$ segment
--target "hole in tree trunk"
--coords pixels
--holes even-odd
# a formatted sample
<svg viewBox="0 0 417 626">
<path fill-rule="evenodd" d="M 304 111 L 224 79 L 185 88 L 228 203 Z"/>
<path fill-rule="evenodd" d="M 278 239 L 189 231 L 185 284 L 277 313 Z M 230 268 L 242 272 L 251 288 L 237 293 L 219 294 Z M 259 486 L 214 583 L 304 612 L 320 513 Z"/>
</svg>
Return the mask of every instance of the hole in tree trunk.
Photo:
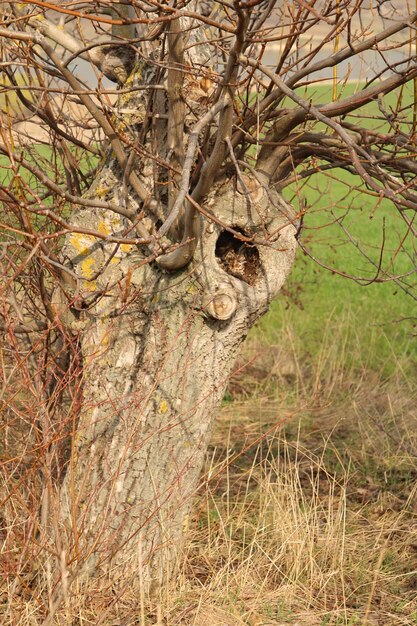
<svg viewBox="0 0 417 626">
<path fill-rule="evenodd" d="M 228 273 L 251 285 L 255 284 L 260 268 L 260 257 L 256 246 L 246 243 L 231 233 L 225 230 L 220 233 L 216 243 L 215 254 L 221 267 Z M 246 236 L 243 230 L 233 226 L 234 230 Z"/>
</svg>

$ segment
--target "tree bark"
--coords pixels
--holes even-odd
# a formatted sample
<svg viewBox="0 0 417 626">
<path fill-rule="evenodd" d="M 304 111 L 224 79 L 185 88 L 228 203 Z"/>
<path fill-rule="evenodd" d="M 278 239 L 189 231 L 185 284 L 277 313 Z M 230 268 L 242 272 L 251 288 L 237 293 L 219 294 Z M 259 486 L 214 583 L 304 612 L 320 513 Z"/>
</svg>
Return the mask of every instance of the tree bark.
<svg viewBox="0 0 417 626">
<path fill-rule="evenodd" d="M 269 302 L 276 296 L 291 268 L 295 251 L 295 230 L 290 209 L 275 191 L 264 188 L 258 180 L 246 178 L 246 190 L 238 189 L 233 178 L 215 186 L 203 205 L 205 210 L 214 214 L 218 221 L 231 226 L 238 236 L 210 220 L 204 220 L 200 241 L 193 262 L 181 271 L 167 273 L 155 263 L 146 263 L 142 249 L 129 245 L 104 245 L 89 235 L 71 234 L 64 253 L 71 258 L 80 277 L 82 297 L 102 293 L 93 306 L 71 322 L 73 330 L 79 333 L 84 363 L 84 403 L 72 444 L 72 452 L 67 474 L 61 490 L 69 559 L 76 558 L 85 564 L 90 575 L 114 566 L 138 569 L 146 590 L 172 568 L 186 530 L 190 504 L 195 493 L 214 418 L 221 402 L 240 345 L 255 321 L 267 310 Z M 101 232 L 118 234 L 122 219 L 110 212 L 99 214 L 89 208 L 77 220 L 79 225 L 94 225 Z M 268 245 L 246 244 L 239 237 L 256 237 L 259 232 Z M 110 167 L 99 179 L 102 190 L 105 178 L 113 175 Z M 102 195 L 97 184 L 91 192 Z"/>
</svg>

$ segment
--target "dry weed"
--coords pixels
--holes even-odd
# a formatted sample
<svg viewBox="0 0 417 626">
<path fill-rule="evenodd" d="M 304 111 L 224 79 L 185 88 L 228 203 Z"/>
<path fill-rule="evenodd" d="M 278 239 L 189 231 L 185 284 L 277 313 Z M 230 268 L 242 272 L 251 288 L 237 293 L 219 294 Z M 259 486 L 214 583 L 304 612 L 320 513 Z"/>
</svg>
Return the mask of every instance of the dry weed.
<svg viewBox="0 0 417 626">
<path fill-rule="evenodd" d="M 255 361 L 232 382 L 229 392 L 234 400 L 225 403 L 215 429 L 189 529 L 186 544 L 173 579 L 167 580 L 155 597 L 144 597 L 138 567 L 121 580 L 116 570 L 111 577 L 82 580 L 76 576 L 70 587 L 64 584 L 69 575 L 64 566 L 59 574 L 61 596 L 56 598 L 47 552 L 33 540 L 34 515 L 29 515 L 30 494 L 36 491 L 36 480 L 18 481 L 31 476 L 24 464 L 13 478 L 3 473 L 3 492 L 8 500 L 2 533 L 3 583 L 0 600 L 1 625 L 8 626 L 72 625 L 139 626 L 366 626 L 415 626 L 417 618 L 417 492 L 415 408 L 414 385 L 400 373 L 385 381 L 367 369 L 359 373 L 341 364 L 346 355 L 332 348 L 330 337 L 313 363 L 301 358 L 289 333 L 282 348 L 263 349 L 263 362 Z"/>
</svg>

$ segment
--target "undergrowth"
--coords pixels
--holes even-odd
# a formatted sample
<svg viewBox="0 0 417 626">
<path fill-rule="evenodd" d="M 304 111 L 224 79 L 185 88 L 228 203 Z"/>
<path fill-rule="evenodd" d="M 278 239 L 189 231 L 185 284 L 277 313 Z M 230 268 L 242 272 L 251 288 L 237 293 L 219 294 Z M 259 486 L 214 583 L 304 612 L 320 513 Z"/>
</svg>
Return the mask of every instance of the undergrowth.
<svg viewBox="0 0 417 626">
<path fill-rule="evenodd" d="M 188 531 L 184 553 L 177 565 L 176 576 L 162 587 L 156 597 L 144 597 L 137 568 L 129 580 L 95 579 L 74 583 L 53 623 L 60 624 L 239 626 L 326 626 L 411 626 L 417 624 L 417 469 L 416 398 L 414 380 L 404 375 L 411 365 L 398 356 L 396 372 L 387 377 L 365 365 L 370 363 L 350 326 L 356 318 L 351 310 L 337 331 L 333 317 L 325 324 L 321 349 L 314 356 L 302 351 L 289 324 L 281 328 L 281 344 L 266 344 L 262 329 L 257 329 L 242 355 L 212 436 L 212 440 Z M 27 585 L 16 594 L 16 584 L 3 589 L 3 624 L 42 625 L 41 610 Z M 346 366 L 346 354 L 357 350 L 356 360 L 365 359 L 364 367 Z"/>
</svg>

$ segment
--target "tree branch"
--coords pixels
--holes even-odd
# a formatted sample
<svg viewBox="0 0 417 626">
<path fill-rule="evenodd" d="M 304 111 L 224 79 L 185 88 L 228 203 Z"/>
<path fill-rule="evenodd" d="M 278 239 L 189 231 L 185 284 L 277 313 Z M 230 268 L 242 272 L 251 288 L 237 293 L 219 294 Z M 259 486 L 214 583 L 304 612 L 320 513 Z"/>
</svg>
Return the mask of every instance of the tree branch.
<svg viewBox="0 0 417 626">
<path fill-rule="evenodd" d="M 340 137 L 348 150 L 351 161 L 357 172 L 367 184 L 370 188 L 388 198 L 397 206 L 399 205 L 416 210 L 417 206 L 415 202 L 404 199 L 400 199 L 398 193 L 401 193 L 401 186 L 390 180 L 390 185 L 381 187 L 375 183 L 364 164 L 373 166 L 373 172 L 376 178 L 381 179 L 384 175 L 373 155 L 360 146 L 358 146 L 352 138 L 343 128 L 340 124 L 331 119 L 310 103 L 300 97 L 282 81 L 267 68 L 258 62 L 243 55 L 240 56 L 242 62 L 257 68 L 274 82 L 282 91 L 287 96 L 302 107 L 309 115 L 333 129 Z M 417 68 L 413 68 L 411 76 L 417 76 Z M 271 179 L 273 179 L 273 172 L 270 172 Z M 394 185 L 395 191 L 391 190 Z M 362 163 L 359 154 L 363 160 Z M 327 105 L 331 108 L 332 105 Z"/>
<path fill-rule="evenodd" d="M 66 31 L 56 25 L 41 14 L 29 18 L 28 22 L 31 27 L 66 50 L 72 53 L 73 57 L 79 57 L 92 63 L 101 69 L 105 54 L 101 48 L 95 47 L 85 52 L 82 42 Z"/>
<path fill-rule="evenodd" d="M 178 189 L 181 184 L 181 168 L 184 161 L 184 139 L 185 105 L 182 92 L 184 81 L 184 43 L 179 20 L 172 21 L 167 37 L 169 54 L 167 87 L 168 85 L 168 125 L 167 134 L 168 160 L 173 168 L 169 172 L 168 199 L 168 206 L 169 212 L 173 208 Z M 178 223 L 181 218 L 180 213 L 172 225 L 172 229 L 178 236 Z"/>
<path fill-rule="evenodd" d="M 293 87 L 304 77 L 318 71 L 338 65 L 343 61 L 372 48 L 382 41 L 399 32 L 409 27 L 417 21 L 417 11 L 409 15 L 409 19 L 395 23 L 380 33 L 369 38 L 358 44 L 351 44 L 338 52 L 312 65 L 308 65 L 294 74 L 286 83 L 288 87 Z"/>
<path fill-rule="evenodd" d="M 182 174 L 180 186 L 178 194 L 174 204 L 167 218 L 158 231 L 158 237 L 162 237 L 167 234 L 174 223 L 177 219 L 182 207 L 188 193 L 192 168 L 195 161 L 195 157 L 198 146 L 198 140 L 201 132 L 230 101 L 226 93 L 226 96 L 215 104 L 195 126 L 189 136 L 187 150 L 182 170 Z M 157 260 L 160 266 L 168 270 L 173 270 L 178 269 L 190 261 L 197 242 L 193 239 L 186 247 L 182 247 L 170 254 L 160 256 Z"/>
<path fill-rule="evenodd" d="M 249 16 L 240 9 L 235 2 L 238 20 L 235 32 L 235 41 L 230 51 L 228 61 L 220 87 L 215 97 L 222 98 L 201 121 L 205 125 L 195 127 L 202 128 L 210 122 L 213 115 L 220 111 L 219 122 L 214 145 L 210 155 L 202 167 L 198 181 L 191 195 L 194 201 L 198 203 L 202 197 L 208 193 L 223 161 L 226 149 L 226 138 L 231 136 L 233 117 L 233 101 L 239 68 L 239 55 L 244 45 Z M 169 255 L 164 255 L 158 259 L 159 264 L 166 269 L 174 270 L 185 266 L 191 259 L 196 247 L 199 235 L 200 225 L 200 216 L 189 201 L 185 208 L 184 232 L 182 243 L 189 242 L 186 246 L 180 248 Z M 194 136 L 194 142 L 189 141 L 189 148 L 183 170 L 183 175 L 179 194 L 169 217 L 172 221 L 172 215 L 176 218 L 187 193 L 190 176 L 199 134 L 200 130 Z M 220 108 L 216 108 L 220 102 Z"/>
</svg>

